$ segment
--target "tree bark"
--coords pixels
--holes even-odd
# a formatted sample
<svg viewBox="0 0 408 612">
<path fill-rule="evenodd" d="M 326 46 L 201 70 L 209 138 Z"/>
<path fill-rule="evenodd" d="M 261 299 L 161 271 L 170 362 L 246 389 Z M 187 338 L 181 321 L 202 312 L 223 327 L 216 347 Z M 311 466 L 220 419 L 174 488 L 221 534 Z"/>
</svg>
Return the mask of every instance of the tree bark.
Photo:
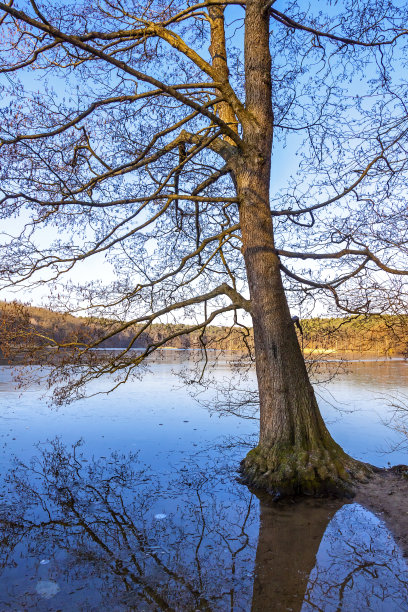
<svg viewBox="0 0 408 612">
<path fill-rule="evenodd" d="M 242 470 L 247 483 L 269 491 L 276 495 L 336 493 L 350 492 L 350 483 L 367 471 L 363 466 L 346 455 L 331 437 L 321 417 L 313 389 L 309 379 L 290 313 L 280 273 L 280 261 L 275 249 L 272 219 L 269 200 L 270 168 L 273 134 L 273 119 L 271 95 L 271 60 L 269 46 L 269 18 L 260 0 L 249 0 L 247 4 L 245 38 L 246 107 L 249 117 L 243 132 L 244 149 L 236 163 L 235 178 L 240 204 L 240 220 L 243 244 L 242 249 L 246 267 L 251 301 L 260 407 L 260 437 L 258 447 L 250 452 L 242 464 Z"/>
<path fill-rule="evenodd" d="M 227 61 L 226 41 L 225 37 L 224 16 L 225 7 L 221 5 L 209 6 L 208 13 L 210 22 L 211 34 L 211 42 L 209 50 L 212 60 L 212 66 L 216 72 L 217 76 L 217 80 L 221 82 L 225 85 L 229 84 L 229 71 Z M 229 103 L 224 101 L 220 103 L 214 108 L 218 115 L 234 132 L 238 132 L 238 123 L 234 112 Z M 225 135 L 224 139 L 234 146 L 232 139 Z M 218 96 L 222 96 L 222 91 L 217 91 Z"/>
</svg>

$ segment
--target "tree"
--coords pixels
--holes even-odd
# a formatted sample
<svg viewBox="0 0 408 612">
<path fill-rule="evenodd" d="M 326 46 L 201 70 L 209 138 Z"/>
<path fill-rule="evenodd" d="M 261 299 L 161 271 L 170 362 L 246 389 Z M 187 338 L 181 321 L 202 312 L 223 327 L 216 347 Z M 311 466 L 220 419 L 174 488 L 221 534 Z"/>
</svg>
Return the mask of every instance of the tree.
<svg viewBox="0 0 408 612">
<path fill-rule="evenodd" d="M 248 483 L 278 494 L 344 492 L 369 469 L 346 455 L 332 439 L 320 414 L 291 318 L 288 301 L 300 311 L 318 299 L 352 315 L 399 311 L 404 305 L 403 261 L 407 242 L 406 208 L 403 189 L 406 158 L 407 112 L 404 99 L 406 84 L 395 66 L 403 66 L 407 10 L 403 3 L 368 0 L 328 4 L 326 16 L 299 2 L 279 3 L 266 0 L 138 3 L 134 0 L 60 4 L 54 1 L 40 5 L 33 0 L 20 6 L 0 3 L 3 34 L 1 55 L 5 102 L 1 108 L 2 215 L 11 227 L 2 241 L 2 269 L 5 287 L 59 282 L 83 262 L 104 256 L 116 272 L 110 285 L 88 281 L 79 289 L 72 282 L 56 295 L 70 312 L 86 310 L 107 320 L 105 334 L 55 342 L 62 351 L 57 367 L 62 383 L 56 394 L 57 402 L 80 396 L 88 380 L 109 373 L 119 385 L 154 351 L 182 333 L 200 330 L 203 345 L 206 327 L 221 316 L 232 312 L 234 325 L 248 333 L 239 312 L 244 310 L 252 318 L 260 408 L 260 444 L 243 460 L 243 474 Z M 272 144 L 282 142 L 301 151 L 299 172 L 284 190 L 271 192 Z M 182 313 L 192 321 L 186 329 L 171 329 L 137 356 L 130 350 L 153 323 Z M 105 359 L 91 350 L 124 329 L 134 331 L 127 349 Z M 13 231 L 16 216 L 24 226 L 18 237 Z"/>
</svg>

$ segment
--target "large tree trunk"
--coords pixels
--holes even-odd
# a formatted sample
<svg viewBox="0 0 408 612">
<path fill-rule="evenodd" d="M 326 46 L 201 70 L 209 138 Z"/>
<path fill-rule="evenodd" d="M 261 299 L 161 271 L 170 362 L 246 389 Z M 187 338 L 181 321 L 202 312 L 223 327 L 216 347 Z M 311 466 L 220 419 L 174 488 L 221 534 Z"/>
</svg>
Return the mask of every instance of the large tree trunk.
<svg viewBox="0 0 408 612">
<path fill-rule="evenodd" d="M 254 333 L 256 364 L 260 404 L 260 438 L 258 447 L 250 452 L 244 461 L 242 468 L 248 483 L 277 495 L 337 493 L 348 493 L 353 480 L 362 476 L 365 471 L 362 465 L 347 456 L 331 437 L 322 419 L 308 375 L 288 306 L 280 274 L 279 259 L 274 250 L 273 231 L 268 195 L 269 179 L 259 162 L 251 169 L 247 160 L 246 169 L 237 175 L 237 184 L 241 200 L 240 213 L 244 255 L 249 283 Z"/>
<path fill-rule="evenodd" d="M 346 491 L 354 477 L 361 475 L 362 465 L 348 457 L 331 437 L 322 419 L 308 375 L 291 318 L 280 274 L 280 262 L 275 250 L 269 198 L 270 169 L 273 129 L 269 40 L 269 19 L 259 0 L 249 0 L 247 4 L 245 49 L 246 105 L 251 119 L 244 127 L 244 152 L 236 164 L 235 177 L 240 203 L 240 218 L 244 255 L 251 299 L 257 373 L 260 401 L 260 438 L 258 447 L 249 453 L 242 465 L 246 480 L 257 487 L 279 494 L 318 493 Z"/>
</svg>

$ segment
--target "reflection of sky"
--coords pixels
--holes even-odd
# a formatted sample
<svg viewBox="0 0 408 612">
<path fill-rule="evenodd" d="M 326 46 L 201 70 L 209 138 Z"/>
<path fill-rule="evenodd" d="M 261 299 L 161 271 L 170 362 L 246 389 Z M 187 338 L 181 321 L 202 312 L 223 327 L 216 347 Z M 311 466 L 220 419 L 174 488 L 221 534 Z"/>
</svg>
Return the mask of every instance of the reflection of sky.
<svg viewBox="0 0 408 612">
<path fill-rule="evenodd" d="M 82 500 L 85 515 L 95 529 L 102 529 L 101 537 L 114 538 L 116 526 L 99 502 L 92 500 L 88 484 L 98 485 L 99 480 L 88 469 L 94 458 L 106 466 L 107 476 L 113 464 L 112 453 L 139 452 L 140 463 L 145 466 L 153 485 L 136 482 L 136 490 L 124 491 L 123 497 L 129 516 L 148 530 L 152 550 L 172 569 L 192 580 L 195 575 L 196 548 L 199 542 L 205 595 L 212 596 L 213 610 L 226 610 L 229 589 L 234 589 L 236 606 L 232 610 L 250 610 L 256 551 L 271 528 L 286 536 L 276 539 L 272 558 L 278 563 L 283 554 L 278 547 L 291 542 L 293 514 L 302 512 L 301 504 L 285 509 L 272 505 L 269 518 L 259 532 L 259 504 L 255 497 L 248 511 L 250 492 L 236 482 L 236 468 L 247 448 L 226 444 L 235 436 L 244 437 L 256 431 L 257 423 L 232 417 L 211 417 L 206 409 L 196 403 L 172 375 L 182 365 L 172 358 L 169 351 L 163 362 L 154 364 L 144 379 L 128 383 L 109 396 L 99 396 L 57 410 L 49 408 L 36 386 L 21 394 L 13 389 L 10 368 L 0 368 L 0 391 L 2 402 L 2 431 L 0 439 L 0 470 L 3 475 L 13 453 L 28 466 L 31 458 L 49 447 L 45 442 L 58 436 L 68 448 L 81 437 L 85 441 L 77 453 L 83 453 L 82 481 L 70 485 Z M 328 526 L 319 549 L 314 568 L 292 564 L 293 571 L 309 575 L 304 611 L 318 608 L 332 612 L 343 596 L 343 610 L 371 609 L 392 612 L 408 600 L 402 582 L 406 571 L 401 554 L 386 527 L 369 512 L 354 504 L 343 506 Z M 94 566 L 80 551 L 82 545 L 92 547 L 69 522 L 57 538 L 53 531 L 27 532 L 14 552 L 15 563 L 0 575 L 0 604 L 21 603 L 34 591 L 38 609 L 68 609 L 66 605 L 81 606 L 88 596 L 90 602 L 98 602 L 99 589 L 104 580 L 112 581 L 113 594 L 120 595 L 121 584 L 110 572 L 109 560 Z M 386 388 L 397 385 L 407 371 L 405 364 L 395 362 L 387 365 L 382 378 L 378 375 L 378 364 L 356 364 L 350 376 L 334 383 L 337 401 L 364 398 L 366 409 L 359 413 L 340 415 L 331 425 L 331 430 L 338 441 L 358 455 L 365 452 L 368 432 L 377 446 L 383 440 L 387 429 L 378 423 L 370 393 L 378 394 Z M 160 586 L 163 579 L 160 566 L 150 570 L 149 578 Z M 130 563 L 125 549 L 117 543 L 114 553 L 126 563 Z M 370 460 L 382 465 L 385 459 L 369 447 Z M 281 588 L 290 596 L 294 578 L 289 576 Z M 138 550 L 135 542 L 138 561 L 149 564 L 148 553 Z M 228 376 L 228 368 L 225 364 L 215 370 L 219 378 Z M 39 491 L 43 485 L 37 472 L 31 485 Z M 302 578 L 297 596 L 301 598 L 306 584 Z M 274 568 L 267 566 L 257 583 L 270 572 Z M 309 520 L 322 520 L 321 511 L 317 518 L 312 512 Z M 402 462 L 400 457 L 393 456 L 392 463 Z M 245 529 L 240 529 L 249 511 Z M 234 552 L 247 543 L 241 553 Z M 97 548 L 96 557 L 104 555 Z M 385 603 L 377 598 L 383 593 Z M 30 466 L 22 471 L 30 474 Z M 34 508 L 29 516 L 36 517 Z M 346 580 L 353 571 L 353 579 Z"/>
<path fill-rule="evenodd" d="M 191 397 L 172 372 L 184 366 L 172 362 L 169 354 L 166 362 L 152 364 L 149 371 L 142 380 L 135 380 L 120 387 L 111 395 L 101 395 L 57 409 L 47 407 L 47 400 L 41 398 L 43 392 L 34 387 L 21 394 L 13 389 L 10 369 L 5 367 L 0 369 L 0 387 L 3 425 L 0 440 L 7 443 L 1 461 L 12 451 L 25 453 L 34 441 L 61 435 L 68 444 L 83 437 L 96 455 L 106 455 L 111 449 L 140 450 L 142 455 L 148 457 L 149 463 L 166 464 L 169 459 L 194 451 L 206 443 L 212 443 L 226 435 L 241 436 L 257 432 L 257 423 L 236 418 L 212 416 Z M 386 398 L 387 393 L 391 394 L 397 389 L 401 391 L 408 390 L 408 365 L 403 362 L 363 363 L 350 365 L 350 373 L 333 381 L 325 388 L 317 387 L 321 409 L 335 439 L 354 457 L 385 467 L 388 461 L 394 464 L 407 463 L 406 454 L 402 449 L 389 454 L 383 453 L 402 439 L 384 424 L 390 414 Z M 225 366 L 218 366 L 214 373 L 219 381 L 231 374 Z M 99 390 L 101 383 L 93 382 L 92 391 Z M 341 412 L 333 408 L 332 403 L 340 408 Z M 198 396 L 199 401 L 206 396 Z"/>
<path fill-rule="evenodd" d="M 385 425 L 390 420 L 392 413 L 389 407 L 390 396 L 408 391 L 408 363 L 401 361 L 385 361 L 383 362 L 363 362 L 350 364 L 346 367 L 350 372 L 335 379 L 324 388 L 317 387 L 319 403 L 325 419 L 329 421 L 329 429 L 347 452 L 359 459 L 380 466 L 386 466 L 389 461 L 391 464 L 408 463 L 406 447 L 390 452 L 401 440 L 400 436 Z"/>
<path fill-rule="evenodd" d="M 137 380 L 119 388 L 114 394 L 106 396 L 102 395 L 58 409 L 49 408 L 45 399 L 41 399 L 42 391 L 37 391 L 34 387 L 20 395 L 11 389 L 10 368 L 1 368 L 2 416 L 3 424 L 2 441 L 9 443 L 3 458 L 11 451 L 24 454 L 34 441 L 61 435 L 68 444 L 82 437 L 96 455 L 107 455 L 112 449 L 141 450 L 141 458 L 155 465 L 168 466 L 168 453 L 171 461 L 185 452 L 190 453 L 207 442 L 212 443 L 224 435 L 245 435 L 251 427 L 247 422 L 236 419 L 212 417 L 190 397 L 186 390 L 170 372 L 178 366 L 170 363 L 161 363 L 152 366 L 152 371 L 146 375 L 142 381 Z M 258 428 L 254 422 L 252 430 Z M 220 377 L 225 374 L 220 370 Z M 96 382 L 91 389 L 95 390 Z"/>
<path fill-rule="evenodd" d="M 329 524 L 322 539 L 316 558 L 316 564 L 310 575 L 302 611 L 323 610 L 327 612 L 359 610 L 370 610 L 378 612 L 400 612 L 408 608 L 408 570 L 401 552 L 393 541 L 392 536 L 384 524 L 370 512 L 358 504 L 350 504 L 342 507 L 335 515 Z"/>
</svg>

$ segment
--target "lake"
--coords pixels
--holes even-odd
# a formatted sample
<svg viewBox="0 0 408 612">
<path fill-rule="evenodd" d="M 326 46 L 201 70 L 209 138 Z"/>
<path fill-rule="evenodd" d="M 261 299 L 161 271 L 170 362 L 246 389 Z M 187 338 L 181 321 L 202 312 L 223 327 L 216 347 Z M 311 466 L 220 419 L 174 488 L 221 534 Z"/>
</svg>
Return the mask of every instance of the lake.
<svg viewBox="0 0 408 612">
<path fill-rule="evenodd" d="M 257 421 L 211 411 L 212 393 L 190 394 L 175 375 L 186 366 L 186 356 L 167 351 L 141 380 L 130 381 L 110 395 L 99 395 L 59 409 L 49 407 L 39 384 L 24 391 L 15 389 L 11 367 L 0 367 L 0 391 L 2 401 L 0 519 L 0 610 L 83 611 L 202 611 L 347 611 L 366 610 L 390 612 L 408 610 L 408 572 L 405 558 L 383 521 L 355 502 L 310 500 L 275 504 L 263 496 L 259 498 L 236 480 L 239 462 L 256 440 Z M 316 388 L 322 413 L 334 438 L 354 457 L 381 466 L 408 462 L 403 439 L 385 424 L 391 418 L 390 395 L 408 394 L 408 364 L 401 360 L 350 362 L 345 373 Z M 228 381 L 231 371 L 227 361 L 213 366 L 214 383 Z M 104 382 L 94 383 L 90 390 L 98 393 Z"/>
</svg>

